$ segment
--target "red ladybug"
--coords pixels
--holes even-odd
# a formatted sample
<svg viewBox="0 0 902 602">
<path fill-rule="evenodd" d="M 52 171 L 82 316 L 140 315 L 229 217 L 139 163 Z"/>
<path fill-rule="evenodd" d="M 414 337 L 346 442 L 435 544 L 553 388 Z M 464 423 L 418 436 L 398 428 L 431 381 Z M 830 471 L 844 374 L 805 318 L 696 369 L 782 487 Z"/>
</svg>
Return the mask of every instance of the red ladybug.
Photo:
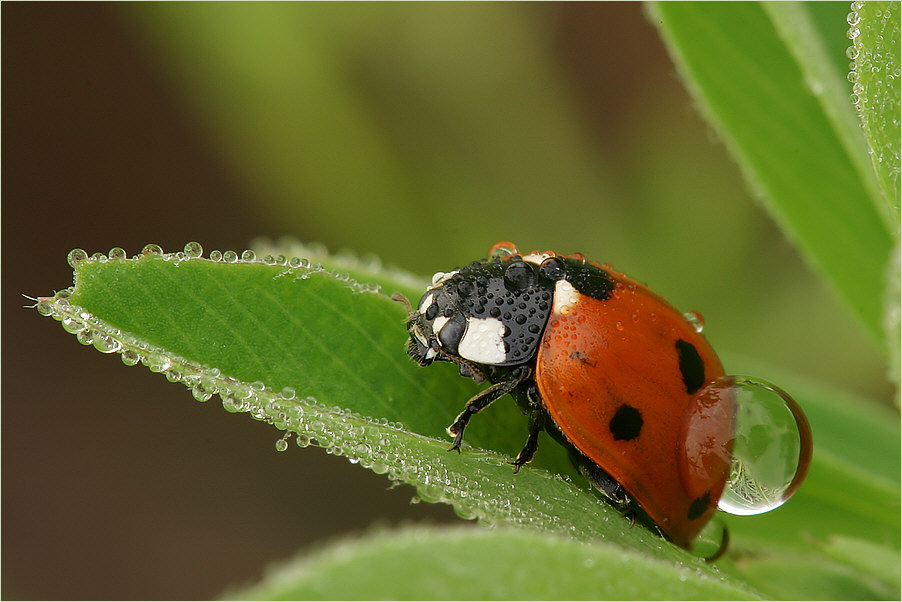
<svg viewBox="0 0 902 602">
<path fill-rule="evenodd" d="M 621 507 L 639 507 L 676 544 L 687 549 L 714 512 L 728 476 L 734 410 L 731 395 L 709 395 L 705 385 L 725 374 L 719 359 L 694 322 L 648 288 L 605 265 L 587 262 L 581 254 L 563 256 L 552 252 L 521 255 L 511 243 L 497 243 L 488 258 L 447 273 L 438 272 L 415 310 L 410 311 L 408 354 L 423 367 L 434 361 L 455 362 L 464 376 L 493 384 L 472 398 L 448 430 L 458 452 L 470 417 L 507 393 L 512 395 L 528 418 L 528 440 L 513 463 L 517 470 L 535 456 L 539 432 L 544 429 L 569 449 L 580 472 L 605 495 Z"/>
</svg>

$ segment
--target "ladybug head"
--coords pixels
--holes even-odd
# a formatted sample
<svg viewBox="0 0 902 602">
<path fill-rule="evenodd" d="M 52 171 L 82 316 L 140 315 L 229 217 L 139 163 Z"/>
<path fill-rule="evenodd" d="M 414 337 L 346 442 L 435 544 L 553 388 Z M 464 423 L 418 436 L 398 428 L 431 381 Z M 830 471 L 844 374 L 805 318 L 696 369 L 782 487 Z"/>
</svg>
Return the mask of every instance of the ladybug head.
<svg viewBox="0 0 902 602">
<path fill-rule="evenodd" d="M 454 361 L 459 357 L 459 346 L 467 327 L 467 317 L 452 301 L 443 286 L 438 273 L 433 281 L 433 285 L 422 297 L 416 310 L 410 312 L 407 324 L 407 329 L 410 336 L 407 352 L 420 366 L 427 366 L 435 360 Z"/>
<path fill-rule="evenodd" d="M 459 364 L 462 374 L 478 379 L 487 366 L 511 366 L 526 363 L 534 359 L 550 311 L 554 282 L 541 277 L 539 266 L 515 256 L 503 260 L 496 258 L 476 262 L 449 273 L 438 272 L 415 310 L 411 308 L 407 326 L 409 335 L 408 353 L 419 365 L 426 366 L 435 361 L 449 361 Z"/>
</svg>

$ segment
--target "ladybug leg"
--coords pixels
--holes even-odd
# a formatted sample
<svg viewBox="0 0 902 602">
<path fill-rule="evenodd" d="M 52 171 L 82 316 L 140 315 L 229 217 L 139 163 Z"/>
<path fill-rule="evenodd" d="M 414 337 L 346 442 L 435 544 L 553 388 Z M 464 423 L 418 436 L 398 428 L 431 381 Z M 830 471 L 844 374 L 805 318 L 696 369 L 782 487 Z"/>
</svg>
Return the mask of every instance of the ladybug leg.
<svg viewBox="0 0 902 602">
<path fill-rule="evenodd" d="M 629 521 L 631 529 L 635 525 L 637 518 L 637 511 L 633 508 L 629 508 L 623 515 L 622 513 L 622 518 L 625 518 Z"/>
<path fill-rule="evenodd" d="M 467 403 L 464 410 L 460 413 L 453 424 L 449 426 L 447 430 L 450 435 L 454 436 L 454 441 L 449 451 L 456 450 L 459 454 L 465 429 L 471 417 L 489 405 L 497 399 L 511 392 L 531 374 L 529 369 L 514 372 L 511 379 L 494 384 L 471 398 Z"/>
<path fill-rule="evenodd" d="M 578 461 L 578 470 L 588 480 L 590 484 L 596 488 L 609 499 L 617 505 L 622 507 L 629 503 L 630 499 L 623 487 L 605 471 L 583 456 Z"/>
<path fill-rule="evenodd" d="M 538 438 L 539 434 L 545 425 L 545 418 L 546 414 L 543 409 L 538 408 L 531 411 L 529 415 L 528 430 L 528 439 L 525 445 L 518 455 L 516 459 L 509 463 L 515 466 L 515 473 L 519 472 L 520 468 L 527 463 L 531 462 L 534 456 L 538 446 Z"/>
</svg>

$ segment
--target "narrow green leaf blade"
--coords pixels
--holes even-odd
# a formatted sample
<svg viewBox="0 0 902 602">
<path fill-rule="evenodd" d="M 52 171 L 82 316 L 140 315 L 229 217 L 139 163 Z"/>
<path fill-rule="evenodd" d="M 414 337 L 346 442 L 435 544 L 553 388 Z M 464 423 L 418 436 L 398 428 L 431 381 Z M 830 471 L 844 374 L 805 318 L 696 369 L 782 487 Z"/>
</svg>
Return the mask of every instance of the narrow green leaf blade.
<svg viewBox="0 0 902 602">
<path fill-rule="evenodd" d="M 700 572 L 692 567 L 665 563 L 609 545 L 588 545 L 554 535 L 512 530 L 436 529 L 418 528 L 339 542 L 311 556 L 302 556 L 273 571 L 259 585 L 229 593 L 231 599 L 282 600 L 309 599 L 371 599 L 544 600 L 561 599 L 586 600 L 759 599 L 748 591 L 723 577 Z"/>
<path fill-rule="evenodd" d="M 806 80 L 804 72 L 759 3 L 654 3 L 652 12 L 673 57 L 698 102 L 775 218 L 816 268 L 830 282 L 877 340 L 883 339 L 881 298 L 886 264 L 892 244 L 891 232 L 872 199 L 872 188 L 866 183 L 832 122 Z"/>
<path fill-rule="evenodd" d="M 889 585 L 896 591 L 896 598 L 900 589 L 900 557 L 899 550 L 893 550 L 884 546 L 878 546 L 858 538 L 838 536 L 830 539 L 824 547 L 827 554 L 848 564 L 863 574 L 871 575 Z"/>
<path fill-rule="evenodd" d="M 856 115 L 850 108 L 850 90 L 848 60 L 846 53 L 849 41 L 846 35 L 848 7 L 842 3 L 789 2 L 766 2 L 761 4 L 778 34 L 797 63 L 808 86 L 836 133 L 864 186 L 868 189 L 870 198 L 890 229 L 894 228 L 894 219 L 879 189 L 877 178 L 867 152 L 867 143 Z"/>
<path fill-rule="evenodd" d="M 826 561 L 820 556 L 795 553 L 786 553 L 757 558 L 753 556 L 736 561 L 737 567 L 747 579 L 755 583 L 769 596 L 784 600 L 899 600 L 898 590 L 877 579 L 864 575 L 856 569 L 847 565 Z"/>
<path fill-rule="evenodd" d="M 889 2 L 866 1 L 853 3 L 853 9 L 849 16 L 850 33 L 853 43 L 854 69 L 851 75 L 854 79 L 853 92 L 862 126 L 866 135 L 871 152 L 870 157 L 884 195 L 883 201 L 894 221 L 897 233 L 900 216 L 900 107 L 900 88 L 902 81 L 900 70 L 900 2 Z"/>
</svg>

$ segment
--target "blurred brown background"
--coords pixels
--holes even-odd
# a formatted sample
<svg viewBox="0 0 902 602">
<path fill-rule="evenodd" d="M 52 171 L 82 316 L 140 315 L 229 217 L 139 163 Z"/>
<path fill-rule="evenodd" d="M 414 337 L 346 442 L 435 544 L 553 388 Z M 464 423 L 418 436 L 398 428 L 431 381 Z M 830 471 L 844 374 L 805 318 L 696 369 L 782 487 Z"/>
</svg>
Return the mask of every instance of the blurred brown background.
<svg viewBox="0 0 902 602">
<path fill-rule="evenodd" d="M 224 412 L 217 400 L 197 404 L 187 391 L 140 367 L 130 368 L 80 345 L 54 322 L 25 309 L 25 295 L 44 295 L 70 285 L 72 274 L 65 256 L 75 246 L 93 253 L 121 245 L 131 256 L 152 241 L 173 252 L 190 240 L 200 240 L 206 249 L 243 249 L 254 235 L 283 235 L 380 254 L 391 262 L 424 273 L 439 269 L 419 248 L 409 258 L 379 238 L 399 239 L 402 229 L 359 238 L 367 223 L 351 223 L 344 234 L 285 219 L 269 205 L 261 205 L 254 184 L 236 174 L 169 77 L 136 21 L 141 17 L 129 5 L 98 3 L 4 3 L 2 7 L 3 163 L 2 597 L 7 599 L 210 598 L 228 586 L 258 579 L 264 566 L 337 535 L 359 532 L 376 523 L 457 520 L 449 507 L 409 503 L 415 492 L 317 449 L 274 451 L 279 433 L 267 425 Z M 664 106 L 676 125 L 664 134 L 701 150 L 699 173 L 722 173 L 730 196 L 743 199 L 754 235 L 767 242 L 763 260 L 795 270 L 804 287 L 817 287 L 792 250 L 747 197 L 738 174 L 692 108 L 654 28 L 644 18 L 640 4 L 520 5 L 547 30 L 553 61 L 583 129 L 612 171 L 657 147 L 655 121 Z M 878 398 L 887 396 L 887 387 L 855 366 L 849 385 Z M 857 338 L 845 352 L 867 363 L 878 354 Z M 757 317 L 742 320 L 725 316 L 725 328 L 761 331 Z M 827 360 L 798 353 L 802 372 Z M 824 371 L 838 373 L 848 360 L 842 353 Z M 841 317 L 831 326 L 844 333 L 854 329 Z M 842 316 L 836 301 L 827 295 L 823 305 Z M 649 138 L 646 148 L 629 144 L 638 134 Z M 776 326 L 797 318 L 773 315 Z M 402 98 L 414 108 L 424 99 Z"/>
</svg>

